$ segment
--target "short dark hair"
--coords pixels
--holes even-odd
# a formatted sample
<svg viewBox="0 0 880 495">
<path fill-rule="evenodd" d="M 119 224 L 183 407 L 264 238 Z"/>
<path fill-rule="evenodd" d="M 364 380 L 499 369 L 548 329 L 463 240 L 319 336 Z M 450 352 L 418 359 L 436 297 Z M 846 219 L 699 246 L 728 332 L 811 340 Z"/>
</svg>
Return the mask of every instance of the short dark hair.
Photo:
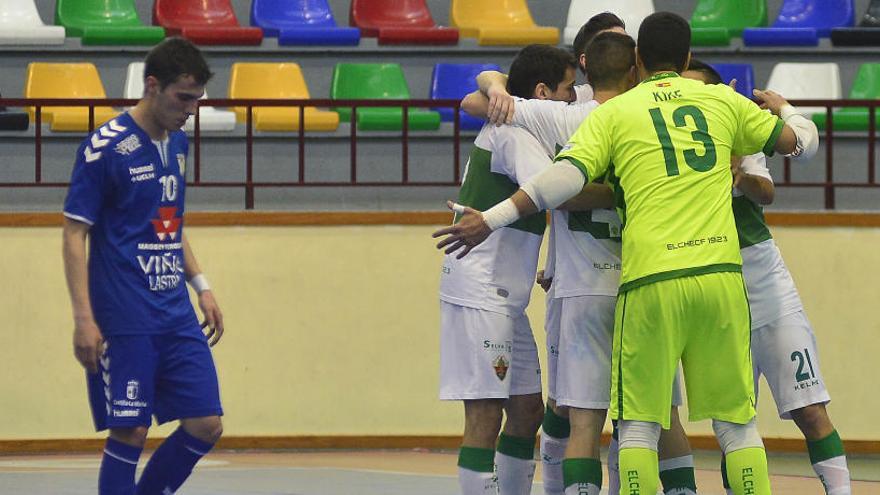
<svg viewBox="0 0 880 495">
<path fill-rule="evenodd" d="M 613 32 L 604 32 L 595 37 L 587 46 L 585 54 L 589 62 L 587 66 L 587 77 L 593 87 L 597 89 L 604 89 L 614 87 L 625 77 L 635 64 L 635 51 L 636 43 L 629 35 Z"/>
<path fill-rule="evenodd" d="M 673 70 L 681 73 L 685 68 L 690 50 L 691 30 L 688 22 L 679 15 L 669 12 L 658 12 L 648 16 L 641 24 L 638 36 L 638 50 L 639 56 L 647 71 Z"/>
<path fill-rule="evenodd" d="M 614 14 L 610 12 L 604 12 L 591 17 L 579 30 L 573 42 L 572 49 L 575 57 L 579 59 L 581 55 L 585 54 L 587 46 L 599 32 L 617 27 L 624 29 L 626 28 L 624 21 Z"/>
<path fill-rule="evenodd" d="M 512 63 L 508 74 L 507 89 L 509 94 L 523 98 L 532 98 L 536 87 L 538 83 L 543 83 L 554 91 L 565 78 L 567 69 L 576 67 L 577 63 L 572 54 L 559 48 L 548 45 L 533 44 L 525 47 L 520 51 Z"/>
<path fill-rule="evenodd" d="M 720 84 L 724 82 L 721 76 L 711 65 L 696 59 L 692 58 L 689 63 L 687 70 L 701 73 L 705 80 L 706 84 Z"/>
<path fill-rule="evenodd" d="M 152 76 L 159 80 L 161 90 L 175 82 L 180 78 L 186 76 L 192 76 L 196 83 L 204 86 L 213 75 L 208 66 L 200 50 L 192 42 L 180 37 L 172 37 L 164 40 L 151 49 L 147 55 L 145 61 L 144 78 Z"/>
</svg>

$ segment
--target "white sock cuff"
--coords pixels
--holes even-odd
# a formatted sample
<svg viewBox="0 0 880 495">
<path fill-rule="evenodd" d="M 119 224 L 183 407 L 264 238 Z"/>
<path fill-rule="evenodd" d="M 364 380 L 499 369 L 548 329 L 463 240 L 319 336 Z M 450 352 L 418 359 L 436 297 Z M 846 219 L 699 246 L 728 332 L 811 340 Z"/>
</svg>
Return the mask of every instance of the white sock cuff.
<svg viewBox="0 0 880 495">
<path fill-rule="evenodd" d="M 643 421 L 625 420 L 618 421 L 619 435 L 619 446 L 620 450 L 631 448 L 642 448 L 657 451 L 661 430 L 661 425 L 657 423 Z"/>
<path fill-rule="evenodd" d="M 739 424 L 718 420 L 713 420 L 713 429 L 722 451 L 726 454 L 748 448 L 764 448 L 764 446 L 756 425 L 756 418 L 752 418 L 752 420 L 745 424 Z"/>
<path fill-rule="evenodd" d="M 672 458 L 659 460 L 659 471 L 664 471 L 682 468 L 694 467 L 693 455 L 688 455 Z"/>
</svg>

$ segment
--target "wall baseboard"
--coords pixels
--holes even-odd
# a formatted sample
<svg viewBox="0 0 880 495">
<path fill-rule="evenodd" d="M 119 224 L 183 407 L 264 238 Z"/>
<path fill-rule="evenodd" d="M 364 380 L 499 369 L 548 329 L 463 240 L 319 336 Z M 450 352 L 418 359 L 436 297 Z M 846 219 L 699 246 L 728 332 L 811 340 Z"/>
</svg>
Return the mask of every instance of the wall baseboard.
<svg viewBox="0 0 880 495">
<path fill-rule="evenodd" d="M 222 450 L 347 449 L 458 449 L 462 437 L 454 435 L 412 436 L 407 435 L 347 436 L 234 436 L 221 438 L 216 447 Z M 0 440 L 0 455 L 48 454 L 94 452 L 100 451 L 104 444 L 104 439 L 60 439 L 56 440 Z M 805 443 L 802 439 L 776 438 L 765 438 L 764 442 L 767 449 L 772 452 L 806 452 Z M 843 440 L 845 448 L 848 454 L 880 454 L 880 441 L 862 440 Z M 689 439 L 693 448 L 703 450 L 717 450 L 718 446 L 714 436 L 706 435 L 691 435 Z M 147 449 L 153 449 L 164 439 L 160 438 L 149 438 L 147 444 Z M 607 445 L 611 435 L 603 434 L 603 444 Z"/>
<path fill-rule="evenodd" d="M 451 223 L 452 213 L 444 211 L 409 211 L 293 212 L 263 211 L 231 211 L 229 212 L 192 212 L 185 215 L 186 226 L 334 226 L 357 225 L 443 225 Z M 817 212 L 766 212 L 767 223 L 772 226 L 839 227 L 880 227 L 880 214 L 864 212 L 815 211 Z M 63 217 L 60 213 L 38 212 L 27 213 L 0 213 L 0 227 L 60 227 L 63 223 Z"/>
</svg>

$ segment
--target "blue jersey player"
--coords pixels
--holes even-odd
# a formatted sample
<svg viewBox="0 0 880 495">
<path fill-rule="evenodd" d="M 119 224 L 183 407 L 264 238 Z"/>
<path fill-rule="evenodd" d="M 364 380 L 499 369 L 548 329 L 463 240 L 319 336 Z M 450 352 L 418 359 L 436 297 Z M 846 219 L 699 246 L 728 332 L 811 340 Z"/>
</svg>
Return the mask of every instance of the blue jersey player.
<svg viewBox="0 0 880 495">
<path fill-rule="evenodd" d="M 64 266 L 74 314 L 74 353 L 86 370 L 90 401 L 96 430 L 110 429 L 99 474 L 99 494 L 173 494 L 190 474 L 197 461 L 210 450 L 222 433 L 218 379 L 209 346 L 215 344 L 223 334 L 222 314 L 183 233 L 185 170 L 188 142 L 181 128 L 193 112 L 212 74 L 197 47 L 180 38 L 169 38 L 152 49 L 146 57 L 143 98 L 129 111 L 99 127 L 79 147 L 64 210 Z M 180 427 L 155 451 L 136 485 L 134 472 L 154 415 L 159 423 L 180 419 Z M 186 281 L 196 290 L 205 321 L 200 325 L 187 294 Z"/>
</svg>

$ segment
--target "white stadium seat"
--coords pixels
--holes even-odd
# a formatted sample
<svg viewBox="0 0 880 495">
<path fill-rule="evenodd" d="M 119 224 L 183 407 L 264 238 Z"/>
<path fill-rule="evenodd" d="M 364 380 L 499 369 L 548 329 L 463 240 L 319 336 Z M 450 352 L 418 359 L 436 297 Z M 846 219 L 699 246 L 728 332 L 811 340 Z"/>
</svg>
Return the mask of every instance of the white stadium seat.
<svg viewBox="0 0 880 495">
<path fill-rule="evenodd" d="M 638 33 L 638 29 L 643 19 L 656 11 L 652 0 L 571 0 L 568 12 L 567 22 L 564 30 L 563 37 L 565 45 L 571 45 L 580 29 L 592 16 L 606 11 L 614 13 L 625 22 L 627 32 L 635 39 Z"/>
<path fill-rule="evenodd" d="M 65 40 L 65 28 L 61 26 L 48 26 L 44 24 L 38 13 L 34 0 L 1 0 L 0 5 L 0 45 L 40 45 L 63 44 Z"/>
<path fill-rule="evenodd" d="M 767 84 L 767 88 L 780 94 L 788 100 L 801 99 L 842 99 L 842 92 L 839 66 L 835 63 L 778 63 L 773 69 Z M 809 117 L 816 113 L 822 113 L 826 111 L 825 107 L 798 107 L 801 113 Z"/>
<path fill-rule="evenodd" d="M 201 106 L 199 109 L 200 121 L 200 129 L 203 131 L 230 131 L 234 129 L 236 124 L 236 117 L 233 111 L 219 110 L 214 107 L 208 106 Z M 141 98 L 143 94 L 143 80 L 144 62 L 134 62 L 129 64 L 126 77 L 124 93 L 124 98 Z M 190 117 L 183 128 L 187 131 L 193 131 L 195 126 L 194 117 Z M 207 99 L 207 92 L 201 99 Z"/>
</svg>

